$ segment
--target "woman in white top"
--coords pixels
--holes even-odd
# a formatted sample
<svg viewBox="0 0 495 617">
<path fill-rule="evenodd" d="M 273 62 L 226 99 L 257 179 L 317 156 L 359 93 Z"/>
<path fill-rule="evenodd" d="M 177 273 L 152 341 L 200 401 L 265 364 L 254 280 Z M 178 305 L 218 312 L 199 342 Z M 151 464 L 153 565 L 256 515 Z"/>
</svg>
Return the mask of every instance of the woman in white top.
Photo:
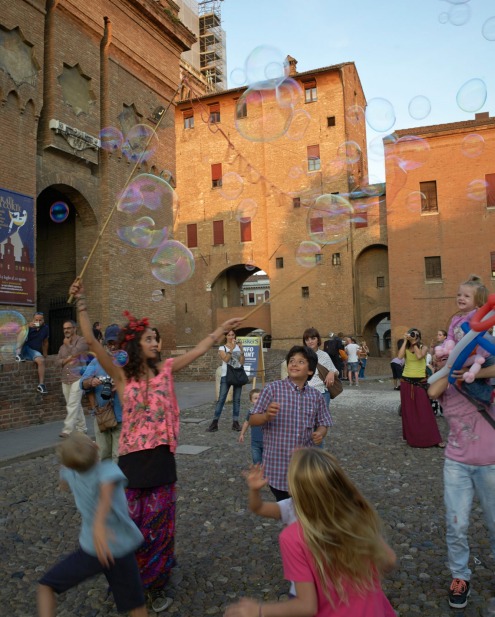
<svg viewBox="0 0 495 617">
<path fill-rule="evenodd" d="M 219 348 L 219 355 L 222 362 L 222 367 L 219 396 L 215 410 L 214 417 L 206 432 L 214 432 L 218 430 L 218 422 L 222 412 L 228 393 L 230 386 L 227 385 L 226 377 L 227 373 L 227 364 L 229 364 L 234 368 L 238 368 L 245 363 L 243 345 L 236 340 L 236 333 L 231 329 L 226 335 L 226 340 L 224 345 Z M 239 423 L 240 407 L 240 402 L 242 390 L 242 386 L 233 386 L 233 419 L 232 430 L 237 431 L 241 431 L 241 427 Z"/>
<path fill-rule="evenodd" d="M 358 353 L 360 348 L 355 339 L 351 337 L 348 337 L 348 343 L 345 348 L 345 350 L 348 356 L 348 375 L 349 383 L 352 387 L 353 380 L 352 377 L 354 374 L 354 380 L 355 386 L 358 386 L 359 362 Z"/>
<path fill-rule="evenodd" d="M 330 402 L 330 394 L 328 390 L 329 386 L 333 385 L 335 377 L 339 373 L 328 354 L 320 349 L 321 343 L 321 338 L 319 332 L 314 328 L 307 328 L 303 334 L 303 344 L 315 351 L 318 357 L 318 363 L 329 370 L 324 382 L 320 377 L 317 370 L 311 379 L 308 383 L 309 386 L 313 387 L 322 393 L 328 406 Z"/>
</svg>

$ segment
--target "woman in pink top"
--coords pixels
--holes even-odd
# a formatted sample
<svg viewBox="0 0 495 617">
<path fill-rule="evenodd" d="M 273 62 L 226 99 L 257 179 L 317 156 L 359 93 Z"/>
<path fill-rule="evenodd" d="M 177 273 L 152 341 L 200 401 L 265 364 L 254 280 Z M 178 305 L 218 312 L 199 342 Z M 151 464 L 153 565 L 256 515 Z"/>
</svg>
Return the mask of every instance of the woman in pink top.
<svg viewBox="0 0 495 617">
<path fill-rule="evenodd" d="M 379 576 L 395 565 L 395 555 L 381 535 L 379 517 L 345 473 L 332 455 L 316 447 L 294 450 L 288 470 L 289 489 L 298 521 L 284 528 L 279 538 L 285 578 L 295 582 L 296 597 L 286 602 L 260 603 L 251 599 L 244 599 L 226 609 L 225 617 L 391 617 L 396 615 L 380 586 Z"/>
<path fill-rule="evenodd" d="M 171 602 L 164 594 L 174 563 L 175 505 L 175 487 L 176 477 L 175 455 L 179 430 L 179 410 L 174 391 L 173 374 L 188 365 L 208 351 L 226 332 L 239 325 L 242 320 L 236 318 L 228 320 L 186 354 L 158 362 L 158 345 L 155 332 L 150 327 L 147 319 L 137 319 L 127 312 L 123 313 L 129 321 L 122 329 L 119 336 L 119 347 L 127 352 L 128 362 L 122 367 L 116 366 L 93 334 L 88 315 L 82 282 L 77 279 L 70 288 L 70 294 L 76 297 L 81 330 L 90 348 L 95 354 L 106 373 L 111 376 L 123 408 L 121 434 L 119 444 L 119 465 L 128 480 L 126 492 L 131 517 L 144 536 L 144 542 L 136 554 L 144 588 L 148 593 L 153 611 L 158 612 L 165 610 Z"/>
</svg>

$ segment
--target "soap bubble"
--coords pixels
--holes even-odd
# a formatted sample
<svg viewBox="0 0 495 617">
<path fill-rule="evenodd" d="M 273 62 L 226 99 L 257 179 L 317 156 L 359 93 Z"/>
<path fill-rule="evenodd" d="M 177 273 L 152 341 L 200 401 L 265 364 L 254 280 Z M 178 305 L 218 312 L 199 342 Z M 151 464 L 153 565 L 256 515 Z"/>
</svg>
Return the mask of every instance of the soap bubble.
<svg viewBox="0 0 495 617">
<path fill-rule="evenodd" d="M 128 353 L 123 349 L 115 350 L 112 354 L 112 363 L 116 366 L 121 368 L 123 367 L 128 363 L 129 359 Z"/>
<path fill-rule="evenodd" d="M 308 211 L 307 226 L 310 239 L 314 242 L 321 245 L 332 244 L 336 244 L 347 238 L 350 228 L 350 221 L 352 217 L 353 211 L 352 207 L 347 199 L 340 195 L 329 194 L 325 194 L 318 197 Z"/>
<path fill-rule="evenodd" d="M 464 4 L 457 4 L 451 7 L 448 14 L 449 19 L 450 23 L 456 26 L 461 26 L 467 23 L 469 19 L 471 14 L 471 10 L 469 5 L 466 3 Z"/>
<path fill-rule="evenodd" d="M 415 213 L 421 213 L 422 209 L 422 203 L 426 200 L 426 196 L 422 192 L 418 191 L 412 191 L 407 195 L 406 200 L 406 207 L 410 212 Z"/>
<path fill-rule="evenodd" d="M 421 120 L 427 117 L 430 113 L 431 109 L 431 105 L 430 101 L 427 97 L 420 95 L 413 97 L 409 103 L 408 110 L 411 117 L 418 120 Z"/>
<path fill-rule="evenodd" d="M 495 41 L 495 16 L 490 18 L 485 21 L 482 27 L 482 34 L 485 39 L 489 41 Z"/>
<path fill-rule="evenodd" d="M 159 210 L 165 213 L 171 217 L 178 207 L 178 197 L 176 192 L 166 180 L 152 174 L 138 174 L 133 180 L 124 190 L 119 197 L 117 205 L 117 210 L 131 214 L 137 212 L 142 206 L 154 211 Z"/>
<path fill-rule="evenodd" d="M 288 130 L 293 117 L 293 105 L 288 105 L 285 99 L 281 102 L 277 96 L 276 88 L 268 89 L 260 89 L 248 88 L 237 101 L 237 110 L 247 104 L 248 116 L 241 119 L 235 113 L 235 126 L 240 135 L 249 141 L 260 142 L 271 142 L 283 136 Z"/>
<path fill-rule="evenodd" d="M 291 107 L 295 108 L 303 102 L 303 90 L 298 81 L 291 78 L 286 78 L 277 86 L 275 92 L 277 100 L 282 107 Z"/>
<path fill-rule="evenodd" d="M 235 172 L 228 172 L 222 175 L 222 185 L 220 189 L 220 192 L 224 198 L 229 200 L 233 200 L 238 198 L 242 192 L 244 187 L 244 182 L 241 176 Z"/>
<path fill-rule="evenodd" d="M 121 150 L 128 160 L 132 162 L 144 162 L 149 160 L 154 154 L 158 146 L 159 141 L 156 132 L 154 128 L 144 124 L 138 124 L 131 128 L 126 137 Z"/>
<path fill-rule="evenodd" d="M 100 130 L 99 136 L 101 148 L 107 151 L 112 152 L 117 150 L 121 148 L 123 141 L 123 136 L 122 132 L 118 129 L 114 127 L 108 127 Z"/>
<path fill-rule="evenodd" d="M 230 75 L 230 79 L 233 85 L 236 86 L 242 86 L 246 84 L 246 74 L 244 69 L 240 68 L 236 68 L 231 71 Z"/>
<path fill-rule="evenodd" d="M 467 191 L 467 197 L 473 201 L 482 202 L 486 200 L 488 183 L 483 179 L 475 179 L 468 184 Z"/>
<path fill-rule="evenodd" d="M 350 124 L 357 125 L 361 124 L 365 119 L 365 111 L 363 107 L 359 105 L 353 105 L 346 108 L 345 115 L 346 119 Z"/>
<path fill-rule="evenodd" d="M 236 218 L 239 222 L 244 223 L 248 222 L 256 216 L 258 207 L 257 203 L 254 199 L 248 198 L 243 200 L 238 204 L 236 212 Z"/>
<path fill-rule="evenodd" d="M 481 79 L 477 78 L 473 78 L 462 85 L 456 96 L 457 104 L 461 110 L 468 112 L 475 112 L 482 108 L 486 101 L 487 95 L 487 90 L 485 82 Z"/>
<path fill-rule="evenodd" d="M 370 100 L 368 103 L 365 114 L 368 125 L 374 130 L 378 132 L 384 132 L 390 130 L 394 125 L 396 121 L 395 111 L 390 101 L 380 97 L 377 97 Z"/>
<path fill-rule="evenodd" d="M 20 351 L 24 343 L 28 333 L 28 325 L 23 315 L 17 311 L 9 310 L 0 310 L 0 363 L 9 363 L 14 362 L 16 353 Z"/>
<path fill-rule="evenodd" d="M 73 377 L 80 379 L 87 367 L 94 358 L 95 354 L 91 352 L 85 352 L 72 358 L 67 365 L 69 371 Z"/>
<path fill-rule="evenodd" d="M 161 289 L 157 289 L 151 292 L 151 300 L 155 302 L 159 302 L 163 300 L 164 296 L 164 295 Z"/>
<path fill-rule="evenodd" d="M 159 247 L 168 237 L 168 231 L 166 227 L 162 229 L 154 229 L 155 223 L 153 219 L 149 217 L 141 217 L 132 225 L 119 228 L 117 233 L 121 240 L 134 247 L 150 249 Z"/>
<path fill-rule="evenodd" d="M 461 144 L 462 153 L 466 156 L 470 158 L 475 158 L 481 155 L 483 152 L 485 144 L 483 137 L 477 133 L 472 133 L 463 138 L 462 145 Z"/>
<path fill-rule="evenodd" d="M 245 265 L 245 269 L 250 272 L 255 270 L 256 268 L 256 266 L 254 260 L 250 259 L 246 261 Z"/>
<path fill-rule="evenodd" d="M 273 88 L 285 79 L 288 74 L 288 66 L 284 54 L 279 50 L 271 46 L 266 45 L 256 47 L 248 56 L 245 62 L 244 70 L 246 77 L 246 81 L 249 86 L 253 86 L 257 89 Z"/>
<path fill-rule="evenodd" d="M 296 262 L 303 267 L 308 268 L 314 267 L 318 263 L 316 255 L 321 255 L 321 246 L 315 242 L 311 241 L 302 241 L 296 251 Z"/>
<path fill-rule="evenodd" d="M 420 137 L 412 135 L 407 135 L 398 139 L 395 144 L 394 151 L 394 155 L 398 157 L 400 166 L 406 171 L 414 170 L 422 166 L 428 159 L 430 155 L 430 145 L 426 140 Z"/>
<path fill-rule="evenodd" d="M 310 124 L 311 119 L 310 115 L 306 110 L 298 109 L 294 111 L 290 125 L 286 133 L 287 138 L 293 141 L 297 141 L 303 138 Z"/>
<path fill-rule="evenodd" d="M 441 24 L 445 24 L 448 23 L 449 19 L 449 14 L 445 12 L 443 12 L 439 14 L 438 19 Z"/>
<path fill-rule="evenodd" d="M 57 201 L 51 205 L 49 213 L 51 220 L 56 223 L 61 223 L 67 220 L 70 212 L 69 207 L 65 202 Z"/>
<path fill-rule="evenodd" d="M 358 162 L 361 158 L 362 154 L 360 146 L 354 141 L 346 141 L 339 146 L 337 153 L 338 157 L 345 161 L 347 165 L 350 165 Z"/>
<path fill-rule="evenodd" d="M 152 262 L 152 274 L 159 280 L 165 283 L 174 285 L 180 284 L 188 280 L 193 274 L 195 267 L 195 263 L 193 254 L 188 248 L 178 241 L 174 240 L 168 240 L 162 244 L 153 257 Z"/>
</svg>

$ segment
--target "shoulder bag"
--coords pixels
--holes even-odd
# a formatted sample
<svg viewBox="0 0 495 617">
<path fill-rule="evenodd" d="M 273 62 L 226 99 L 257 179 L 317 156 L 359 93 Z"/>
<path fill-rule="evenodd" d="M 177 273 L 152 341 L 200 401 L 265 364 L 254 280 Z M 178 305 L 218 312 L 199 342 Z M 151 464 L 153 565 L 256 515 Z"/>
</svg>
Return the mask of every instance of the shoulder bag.
<svg viewBox="0 0 495 617">
<path fill-rule="evenodd" d="M 118 423 L 115 415 L 112 402 L 108 402 L 105 406 L 96 408 L 95 416 L 100 432 L 104 432 L 113 428 L 117 426 Z"/>
<path fill-rule="evenodd" d="M 228 364 L 227 365 L 226 382 L 228 386 L 241 386 L 245 385 L 250 381 L 242 365 L 241 367 L 235 368 Z"/>
<path fill-rule="evenodd" d="M 337 374 L 335 375 L 334 383 L 330 386 L 325 386 L 330 394 L 330 398 L 333 399 L 343 392 L 343 386 Z M 317 368 L 318 375 L 322 382 L 325 383 L 325 380 L 330 370 L 318 363 Z"/>
</svg>

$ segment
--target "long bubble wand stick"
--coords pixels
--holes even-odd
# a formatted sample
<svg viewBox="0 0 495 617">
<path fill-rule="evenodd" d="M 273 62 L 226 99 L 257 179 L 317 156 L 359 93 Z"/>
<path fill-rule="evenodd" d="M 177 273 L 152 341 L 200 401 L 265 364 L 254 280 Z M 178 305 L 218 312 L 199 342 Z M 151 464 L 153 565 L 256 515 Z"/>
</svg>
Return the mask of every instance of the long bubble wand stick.
<svg viewBox="0 0 495 617">
<path fill-rule="evenodd" d="M 179 92 L 182 85 L 182 80 L 178 87 L 158 121 L 153 132 L 152 131 L 139 157 L 131 170 L 122 190 L 123 193 L 128 186 L 133 176 L 140 164 L 148 146 L 156 133 L 162 120 L 166 115 L 169 109 Z M 109 213 L 93 245 L 86 261 L 80 273 L 76 278 L 78 281 L 82 279 L 87 268 L 112 217 L 120 200 L 117 199 Z M 67 301 L 69 304 L 73 302 L 74 298 L 71 293 Z"/>
</svg>

